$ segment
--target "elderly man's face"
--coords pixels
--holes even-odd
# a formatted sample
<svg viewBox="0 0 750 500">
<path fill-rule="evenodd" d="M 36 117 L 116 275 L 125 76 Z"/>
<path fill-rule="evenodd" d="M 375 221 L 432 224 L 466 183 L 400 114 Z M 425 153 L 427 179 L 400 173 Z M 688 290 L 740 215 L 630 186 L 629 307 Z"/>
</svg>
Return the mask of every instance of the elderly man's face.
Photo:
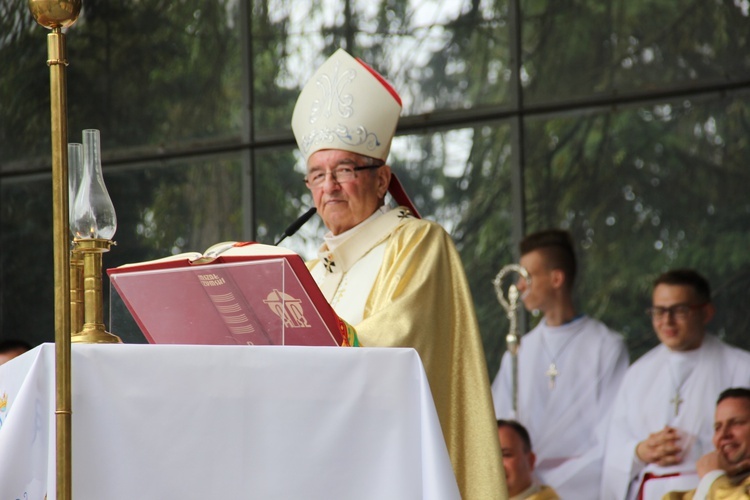
<svg viewBox="0 0 750 500">
<path fill-rule="evenodd" d="M 349 182 L 339 183 L 330 175 L 326 175 L 325 180 L 320 186 L 310 188 L 312 193 L 317 212 L 322 218 L 327 228 L 335 235 L 342 233 L 364 221 L 378 209 L 387 191 L 390 178 L 390 168 L 384 165 L 378 168 L 358 171 L 355 178 Z M 367 165 L 364 157 L 354 153 L 334 149 L 314 152 L 308 159 L 308 176 L 315 173 L 330 172 L 342 165 L 353 167 Z"/>
<path fill-rule="evenodd" d="M 744 460 L 750 459 L 750 401 L 745 398 L 734 398 L 730 397 L 721 401 L 716 407 L 713 443 L 722 458 L 730 465 L 738 464 Z"/>
</svg>

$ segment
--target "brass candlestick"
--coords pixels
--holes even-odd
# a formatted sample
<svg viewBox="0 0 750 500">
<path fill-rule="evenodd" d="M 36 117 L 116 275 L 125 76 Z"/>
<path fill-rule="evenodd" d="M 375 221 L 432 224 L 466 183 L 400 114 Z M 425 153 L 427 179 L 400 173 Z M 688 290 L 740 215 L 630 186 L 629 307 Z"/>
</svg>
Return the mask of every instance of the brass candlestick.
<svg viewBox="0 0 750 500">
<path fill-rule="evenodd" d="M 70 254 L 70 306 L 71 336 L 83 331 L 84 321 L 84 257 L 80 250 L 72 250 Z"/>
<path fill-rule="evenodd" d="M 92 239 L 74 239 L 75 250 L 83 256 L 83 283 L 84 321 L 81 331 L 74 333 L 71 338 L 71 343 L 122 343 L 121 339 L 117 336 L 106 331 L 103 321 L 102 266 L 103 253 L 108 252 L 114 242 L 109 240 L 92 238 Z"/>
<path fill-rule="evenodd" d="M 77 20 L 81 7 L 81 0 L 29 0 L 29 8 L 36 21 L 52 31 L 48 36 L 48 65 L 50 69 L 50 91 L 53 205 L 53 230 L 55 329 L 56 445 L 56 499 L 67 500 L 72 498 L 71 405 L 70 333 L 69 246 L 67 156 L 67 100 L 66 73 L 67 59 L 65 39 L 62 29 L 71 26 Z"/>
<path fill-rule="evenodd" d="M 95 129 L 83 130 L 83 167 L 80 173 L 79 185 L 71 211 L 71 229 L 74 236 L 74 251 L 83 257 L 83 291 L 84 319 L 82 329 L 72 334 L 71 341 L 75 343 L 122 343 L 120 338 L 106 331 L 103 321 L 102 268 L 102 257 L 114 243 L 111 239 L 116 231 L 117 224 L 115 210 L 104 183 L 101 164 L 100 131 Z"/>
</svg>

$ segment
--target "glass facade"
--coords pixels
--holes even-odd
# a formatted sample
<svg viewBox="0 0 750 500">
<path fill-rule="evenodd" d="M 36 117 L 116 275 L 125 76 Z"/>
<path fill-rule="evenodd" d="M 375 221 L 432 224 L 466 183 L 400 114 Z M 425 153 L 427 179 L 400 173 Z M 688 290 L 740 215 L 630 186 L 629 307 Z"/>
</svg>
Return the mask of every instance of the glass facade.
<svg viewBox="0 0 750 500">
<path fill-rule="evenodd" d="M 117 246 L 104 256 L 105 268 L 205 247 L 222 240 L 252 240 L 274 244 L 288 224 L 313 203 L 302 179 L 304 167 L 289 127 L 293 107 L 302 85 L 336 48 L 343 47 L 384 74 L 401 94 L 405 106 L 389 161 L 424 217 L 438 221 L 451 233 L 462 255 L 473 292 L 492 377 L 498 366 L 508 325 L 491 283 L 499 269 L 517 258 L 517 243 L 523 233 L 550 227 L 570 229 L 578 246 L 581 267 L 576 290 L 579 308 L 625 334 L 633 359 L 657 342 L 645 313 L 654 276 L 671 267 L 695 267 L 710 279 L 719 311 L 710 328 L 733 344 L 750 348 L 750 318 L 744 306 L 750 286 L 750 199 L 745 191 L 750 182 L 750 29 L 747 2 L 581 2 L 537 0 L 328 0 L 305 4 L 280 0 L 119 1 L 85 0 L 79 21 L 67 30 L 69 142 L 79 142 L 83 128 L 101 130 L 105 180 L 118 214 Z M 49 79 L 44 28 L 35 23 L 24 0 L 9 0 L 0 6 L 0 202 L 0 338 L 20 337 L 36 343 L 53 340 Z M 317 216 L 283 245 L 311 257 L 325 229 Z"/>
</svg>

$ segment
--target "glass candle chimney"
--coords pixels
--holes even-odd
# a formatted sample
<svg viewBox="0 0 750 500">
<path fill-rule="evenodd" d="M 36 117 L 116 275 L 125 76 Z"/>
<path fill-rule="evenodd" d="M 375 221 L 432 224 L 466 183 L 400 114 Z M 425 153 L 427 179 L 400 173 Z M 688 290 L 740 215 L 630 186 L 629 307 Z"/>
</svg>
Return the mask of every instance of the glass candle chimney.
<svg viewBox="0 0 750 500">
<path fill-rule="evenodd" d="M 95 129 L 88 129 L 83 131 L 83 167 L 78 190 L 73 206 L 73 213 L 71 219 L 71 230 L 75 239 L 96 239 L 111 240 L 115 233 L 117 224 L 115 210 L 103 180 L 100 144 L 100 131 Z"/>
</svg>

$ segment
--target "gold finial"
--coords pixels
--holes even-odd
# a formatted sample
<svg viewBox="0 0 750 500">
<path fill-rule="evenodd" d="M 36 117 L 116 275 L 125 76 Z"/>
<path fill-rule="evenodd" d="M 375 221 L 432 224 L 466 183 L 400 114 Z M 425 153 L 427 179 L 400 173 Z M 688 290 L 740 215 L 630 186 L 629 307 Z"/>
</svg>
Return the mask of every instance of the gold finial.
<svg viewBox="0 0 750 500">
<path fill-rule="evenodd" d="M 29 8 L 36 21 L 41 25 L 49 29 L 67 28 L 75 23 L 81 10 L 82 0 L 28 0 Z"/>
</svg>

